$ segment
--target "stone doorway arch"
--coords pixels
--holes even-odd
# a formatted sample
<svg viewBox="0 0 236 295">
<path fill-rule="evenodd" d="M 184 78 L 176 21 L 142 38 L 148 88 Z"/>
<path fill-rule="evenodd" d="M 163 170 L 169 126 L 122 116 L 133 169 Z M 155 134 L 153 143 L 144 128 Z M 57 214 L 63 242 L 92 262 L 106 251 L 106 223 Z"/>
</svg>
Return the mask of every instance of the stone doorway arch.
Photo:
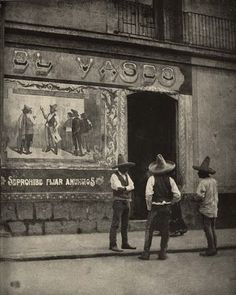
<svg viewBox="0 0 236 295">
<path fill-rule="evenodd" d="M 192 167 L 193 159 L 193 123 L 192 100 L 192 95 L 187 95 L 174 91 L 170 91 L 163 88 L 142 87 L 133 89 L 135 88 L 124 89 L 120 90 L 118 104 L 118 114 L 120 119 L 118 126 L 118 152 L 128 156 L 128 136 L 127 113 L 127 97 L 132 94 L 142 91 L 151 91 L 157 93 L 163 93 L 177 101 L 177 112 L 176 116 L 177 120 L 177 132 L 176 137 L 177 155 L 178 177 L 178 182 L 181 189 L 184 194 L 193 192 L 193 171 Z"/>
</svg>

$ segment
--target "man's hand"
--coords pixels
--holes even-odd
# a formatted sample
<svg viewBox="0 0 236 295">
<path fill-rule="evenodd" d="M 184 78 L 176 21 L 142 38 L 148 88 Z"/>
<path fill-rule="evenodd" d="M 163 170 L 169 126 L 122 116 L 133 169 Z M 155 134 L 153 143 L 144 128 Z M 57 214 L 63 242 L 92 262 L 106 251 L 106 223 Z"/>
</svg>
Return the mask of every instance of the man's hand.
<svg viewBox="0 0 236 295">
<path fill-rule="evenodd" d="M 152 202 L 146 200 L 146 204 L 148 212 L 149 211 L 151 211 L 152 203 Z"/>
<path fill-rule="evenodd" d="M 126 191 L 126 187 L 118 187 L 117 189 L 118 191 L 122 191 L 122 192 Z"/>
<path fill-rule="evenodd" d="M 151 211 L 152 203 L 152 196 L 146 196 L 146 202 L 147 210 L 150 211 Z"/>
</svg>

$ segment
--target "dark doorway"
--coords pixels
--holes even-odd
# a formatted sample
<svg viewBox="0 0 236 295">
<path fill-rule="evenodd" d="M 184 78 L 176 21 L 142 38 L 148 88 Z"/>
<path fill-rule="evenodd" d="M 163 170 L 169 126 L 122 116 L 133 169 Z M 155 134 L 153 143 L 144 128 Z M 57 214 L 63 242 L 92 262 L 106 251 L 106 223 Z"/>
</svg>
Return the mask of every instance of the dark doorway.
<svg viewBox="0 0 236 295">
<path fill-rule="evenodd" d="M 175 100 L 167 95 L 149 92 L 139 92 L 128 96 L 128 153 L 129 161 L 132 161 L 136 163 L 136 168 L 131 169 L 130 173 L 135 184 L 134 198 L 132 203 L 131 218 L 134 219 L 146 219 L 147 213 L 145 199 L 145 187 L 148 176 L 148 165 L 155 160 L 158 153 L 162 154 L 164 158 L 176 162 L 176 111 L 177 105 Z"/>
</svg>

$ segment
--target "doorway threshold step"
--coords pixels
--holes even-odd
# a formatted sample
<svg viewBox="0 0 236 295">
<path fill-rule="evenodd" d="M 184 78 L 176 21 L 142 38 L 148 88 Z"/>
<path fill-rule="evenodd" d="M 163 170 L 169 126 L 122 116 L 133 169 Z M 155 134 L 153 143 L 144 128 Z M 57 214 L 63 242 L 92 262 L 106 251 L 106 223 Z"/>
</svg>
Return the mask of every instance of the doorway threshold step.
<svg viewBox="0 0 236 295">
<path fill-rule="evenodd" d="M 129 223 L 129 230 L 132 231 L 143 231 L 145 230 L 146 220 L 130 220 Z"/>
</svg>

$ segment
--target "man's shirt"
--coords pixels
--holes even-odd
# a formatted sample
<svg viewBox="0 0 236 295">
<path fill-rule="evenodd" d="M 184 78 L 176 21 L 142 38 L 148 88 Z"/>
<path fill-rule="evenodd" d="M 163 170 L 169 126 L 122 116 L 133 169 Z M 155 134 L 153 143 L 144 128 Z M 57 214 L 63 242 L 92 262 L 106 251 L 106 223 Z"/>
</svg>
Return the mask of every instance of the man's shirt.
<svg viewBox="0 0 236 295">
<path fill-rule="evenodd" d="M 119 179 L 115 173 L 114 172 L 111 176 L 110 183 L 111 181 L 111 188 L 114 190 L 118 190 L 119 187 L 124 187 L 121 183 Z M 128 173 L 123 174 L 118 171 L 119 175 L 124 178 L 125 181 L 127 176 L 128 184 L 126 187 L 126 190 L 129 191 L 135 190 L 134 189 L 134 184 Z"/>
<path fill-rule="evenodd" d="M 131 201 L 131 191 L 134 190 L 134 184 L 128 173 L 123 174 L 118 171 L 117 171 L 119 174 L 121 178 L 122 176 L 124 180 L 128 182 L 127 186 L 123 186 L 121 183 L 121 182 L 115 172 L 111 176 L 110 183 L 111 181 L 111 187 L 113 191 L 120 191 L 117 189 L 121 188 L 123 188 L 127 189 L 119 194 L 117 194 L 113 193 L 114 197 L 114 200 L 120 200 L 124 201 L 125 200 L 129 202 Z"/>
<path fill-rule="evenodd" d="M 150 206 L 148 204 L 149 203 L 152 201 L 153 193 L 154 195 L 154 190 L 153 188 L 155 184 L 155 178 L 154 176 L 150 176 L 147 182 L 145 194 L 146 198 L 147 204 L 148 209 L 150 210 Z M 172 203 L 174 203 L 180 201 L 181 197 L 181 194 L 174 180 L 170 177 L 169 177 L 171 189 L 171 191 L 173 194 L 173 198 L 171 202 Z M 163 204 L 166 204 L 165 200 L 162 204 L 165 205 Z M 161 205 L 161 204 L 157 204 L 160 205 Z"/>
<path fill-rule="evenodd" d="M 197 188 L 197 198 L 201 201 L 199 210 L 202 214 L 208 216 L 206 217 L 212 218 L 217 217 L 218 209 L 218 195 L 217 182 L 214 178 L 208 177 L 207 178 L 201 179 Z"/>
</svg>

